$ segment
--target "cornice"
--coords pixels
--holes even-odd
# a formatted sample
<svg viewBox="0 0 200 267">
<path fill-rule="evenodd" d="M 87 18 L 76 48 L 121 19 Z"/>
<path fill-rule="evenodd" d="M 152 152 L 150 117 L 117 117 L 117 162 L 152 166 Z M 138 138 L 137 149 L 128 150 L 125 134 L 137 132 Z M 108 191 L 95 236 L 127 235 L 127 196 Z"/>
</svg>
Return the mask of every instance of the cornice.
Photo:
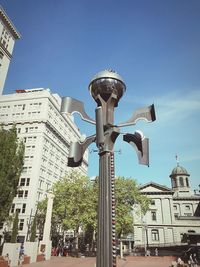
<svg viewBox="0 0 200 267">
<path fill-rule="evenodd" d="M 9 18 L 8 16 L 2 7 L 1 5 L 0 8 L 0 18 L 4 23 L 8 29 L 9 29 L 15 39 L 20 39 L 21 37 L 20 33 L 17 30 L 12 22 Z"/>
</svg>

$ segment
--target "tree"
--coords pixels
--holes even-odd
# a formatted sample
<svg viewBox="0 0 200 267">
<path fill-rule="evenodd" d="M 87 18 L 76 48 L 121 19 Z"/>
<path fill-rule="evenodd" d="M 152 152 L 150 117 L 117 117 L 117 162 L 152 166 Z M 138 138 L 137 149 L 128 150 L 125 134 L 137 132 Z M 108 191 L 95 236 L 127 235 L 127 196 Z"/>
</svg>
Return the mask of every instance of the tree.
<svg viewBox="0 0 200 267">
<path fill-rule="evenodd" d="M 90 244 L 92 248 L 94 233 L 97 229 L 97 213 L 98 191 L 98 178 L 94 181 L 90 181 L 89 178 L 84 176 L 77 172 L 73 171 L 53 185 L 53 191 L 55 195 L 53 208 L 52 225 L 52 236 L 59 238 L 60 231 L 75 230 L 76 237 L 78 237 L 79 226 L 85 233 L 85 242 Z M 134 221 L 133 210 L 133 205 L 136 203 L 140 205 L 142 213 L 145 214 L 149 205 L 149 199 L 145 196 L 141 195 L 136 182 L 134 179 L 121 177 L 116 177 L 115 182 L 116 217 L 116 233 L 118 238 L 120 238 L 122 233 L 125 235 L 133 232 L 133 225 Z M 44 201 L 38 204 L 38 210 L 41 222 L 44 221 L 46 210 L 46 203 Z"/>
<path fill-rule="evenodd" d="M 11 238 L 11 243 L 13 243 L 17 242 L 18 228 L 19 219 L 18 216 L 18 211 L 16 211 L 13 223 Z"/>
<path fill-rule="evenodd" d="M 17 137 L 16 128 L 15 126 L 8 130 L 4 129 L 3 126 L 0 126 L 0 223 L 2 223 L 8 218 L 9 214 L 9 210 L 10 210 L 13 199 L 16 194 L 20 175 L 22 170 L 23 164 L 24 151 L 24 147 L 23 143 L 18 141 Z"/>
<path fill-rule="evenodd" d="M 116 235 L 119 239 L 123 233 L 124 236 L 130 233 L 133 233 L 134 219 L 133 212 L 133 206 L 134 204 L 138 204 L 140 205 L 142 214 L 145 214 L 148 209 L 150 201 L 148 198 L 140 193 L 136 180 L 135 180 L 131 178 L 128 179 L 123 177 L 116 177 L 115 182 L 115 193 L 116 207 L 115 205 L 116 213 Z"/>
<path fill-rule="evenodd" d="M 36 234 L 36 221 L 37 215 L 35 215 L 31 226 L 31 231 L 30 242 L 35 242 Z"/>
<path fill-rule="evenodd" d="M 80 226 L 83 231 L 90 225 L 94 229 L 96 226 L 96 211 L 97 201 L 96 194 L 94 194 L 93 182 L 89 180 L 89 178 L 76 171 L 72 171 L 63 178 L 56 183 L 53 187 L 53 191 L 55 195 L 54 201 L 53 212 L 53 217 L 54 223 L 56 222 L 61 225 L 61 229 L 64 231 L 72 229 L 75 231 L 75 236 L 78 240 Z"/>
</svg>

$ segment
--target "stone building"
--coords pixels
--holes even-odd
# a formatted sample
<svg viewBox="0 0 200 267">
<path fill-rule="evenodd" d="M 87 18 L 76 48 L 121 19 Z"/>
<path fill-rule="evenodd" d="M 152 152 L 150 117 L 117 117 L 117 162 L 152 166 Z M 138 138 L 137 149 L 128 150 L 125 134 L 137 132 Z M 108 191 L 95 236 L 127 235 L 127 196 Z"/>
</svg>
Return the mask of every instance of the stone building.
<svg viewBox="0 0 200 267">
<path fill-rule="evenodd" d="M 15 124 L 17 130 L 18 138 L 24 141 L 25 147 L 24 165 L 20 179 L 18 192 L 13 201 L 10 213 L 13 214 L 17 209 L 19 213 L 19 240 L 23 241 L 29 238 L 29 233 L 31 221 L 35 214 L 38 201 L 42 200 L 46 195 L 47 190 L 51 188 L 52 184 L 66 174 L 71 169 L 67 165 L 67 159 L 69 150 L 70 142 L 80 140 L 81 135 L 79 130 L 73 121 L 70 115 L 63 115 L 60 113 L 61 99 L 59 95 L 51 93 L 49 89 L 39 88 L 28 90 L 17 90 L 15 94 L 2 95 L 0 98 L 0 124 L 3 123 L 7 129 Z M 78 168 L 83 174 L 87 175 L 88 161 L 88 156 L 86 151 L 82 165 Z"/>
<path fill-rule="evenodd" d="M 188 244 L 197 244 L 200 240 L 200 214 L 199 210 L 200 196 L 199 191 L 193 191 L 190 186 L 189 175 L 186 169 L 178 165 L 172 170 L 170 175 L 171 183 L 171 188 L 152 182 L 140 186 L 141 193 L 148 196 L 151 200 L 150 208 L 144 217 L 137 213 L 139 207 L 135 205 L 134 210 L 134 246 L 142 246 L 146 248 L 156 247 L 158 248 L 180 246 Z"/>
<path fill-rule="evenodd" d="M 16 40 L 20 38 L 20 34 L 19 33 L 1 6 L 0 7 L 0 95 L 2 94 L 9 66 L 12 56 L 14 45 Z"/>
</svg>

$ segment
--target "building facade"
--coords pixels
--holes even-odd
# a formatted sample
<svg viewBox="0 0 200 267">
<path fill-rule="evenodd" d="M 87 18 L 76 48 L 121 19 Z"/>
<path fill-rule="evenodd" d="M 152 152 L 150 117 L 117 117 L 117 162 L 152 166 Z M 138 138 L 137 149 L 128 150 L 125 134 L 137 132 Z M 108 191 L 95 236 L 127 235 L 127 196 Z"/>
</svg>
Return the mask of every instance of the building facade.
<svg viewBox="0 0 200 267">
<path fill-rule="evenodd" d="M 3 95 L 0 98 L 0 123 L 4 124 L 6 128 L 11 128 L 15 123 L 17 131 L 18 138 L 24 142 L 25 146 L 24 164 L 21 176 L 19 182 L 19 188 L 16 197 L 14 198 L 10 213 L 14 214 L 17 209 L 19 213 L 19 238 L 22 242 L 28 238 L 30 228 L 30 224 L 36 211 L 37 203 L 43 199 L 46 195 L 47 190 L 59 179 L 72 169 L 67 166 L 67 159 L 69 150 L 70 142 L 80 140 L 81 136 L 80 132 L 70 115 L 63 115 L 60 113 L 61 99 L 58 94 L 52 94 L 49 89 L 39 88 L 28 90 L 17 90 L 15 94 Z M 87 176 L 88 160 L 88 155 L 86 151 L 82 165 L 77 169 Z"/>
<path fill-rule="evenodd" d="M 9 66 L 12 56 L 14 45 L 16 40 L 20 38 L 20 35 L 2 7 L 0 5 L 0 95 L 2 94 Z"/>
<path fill-rule="evenodd" d="M 177 164 L 170 175 L 172 187 L 171 188 L 152 182 L 142 185 L 140 188 L 141 193 L 148 196 L 151 200 L 150 208 L 147 213 L 143 216 L 137 212 L 139 207 L 135 206 L 134 219 L 135 219 L 134 228 L 134 245 L 136 246 L 148 248 L 155 247 L 153 248 L 180 246 L 188 244 L 197 244 L 200 240 L 200 214 L 199 210 L 200 196 L 199 191 L 193 191 L 190 186 L 189 175 L 186 169 Z"/>
</svg>

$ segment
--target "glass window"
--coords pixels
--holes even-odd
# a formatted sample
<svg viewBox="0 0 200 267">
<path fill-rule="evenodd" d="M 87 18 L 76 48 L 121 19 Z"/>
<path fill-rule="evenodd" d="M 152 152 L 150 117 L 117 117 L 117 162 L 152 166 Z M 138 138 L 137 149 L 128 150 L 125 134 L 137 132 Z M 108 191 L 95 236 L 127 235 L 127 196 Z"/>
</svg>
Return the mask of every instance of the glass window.
<svg viewBox="0 0 200 267">
<path fill-rule="evenodd" d="M 20 219 L 19 224 L 19 230 L 23 230 L 24 223 L 24 219 Z"/>
<path fill-rule="evenodd" d="M 176 220 L 177 220 L 179 216 L 179 214 L 174 214 L 175 221 Z"/>
<path fill-rule="evenodd" d="M 21 178 L 20 182 L 20 186 L 25 186 L 25 178 Z"/>
<path fill-rule="evenodd" d="M 151 205 L 155 205 L 155 200 L 153 198 L 151 201 Z"/>
<path fill-rule="evenodd" d="M 24 197 L 27 198 L 28 196 L 28 190 L 25 190 L 25 192 Z"/>
<path fill-rule="evenodd" d="M 14 213 L 15 205 L 16 204 L 12 204 L 11 209 L 11 213 Z"/>
<path fill-rule="evenodd" d="M 23 196 L 23 190 L 19 190 L 18 193 L 18 198 L 22 198 Z"/>
<path fill-rule="evenodd" d="M 159 241 L 159 233 L 157 229 L 154 229 L 151 231 L 152 241 Z"/>
<path fill-rule="evenodd" d="M 184 187 L 184 184 L 183 177 L 180 177 L 179 179 L 180 187 Z"/>
<path fill-rule="evenodd" d="M 22 207 L 22 213 L 25 213 L 26 208 L 26 204 L 23 204 Z"/>
<path fill-rule="evenodd" d="M 152 211 L 151 213 L 151 217 L 153 221 L 156 221 L 156 211 Z"/>
<path fill-rule="evenodd" d="M 27 178 L 26 185 L 27 186 L 29 186 L 30 182 L 30 178 Z"/>
</svg>

